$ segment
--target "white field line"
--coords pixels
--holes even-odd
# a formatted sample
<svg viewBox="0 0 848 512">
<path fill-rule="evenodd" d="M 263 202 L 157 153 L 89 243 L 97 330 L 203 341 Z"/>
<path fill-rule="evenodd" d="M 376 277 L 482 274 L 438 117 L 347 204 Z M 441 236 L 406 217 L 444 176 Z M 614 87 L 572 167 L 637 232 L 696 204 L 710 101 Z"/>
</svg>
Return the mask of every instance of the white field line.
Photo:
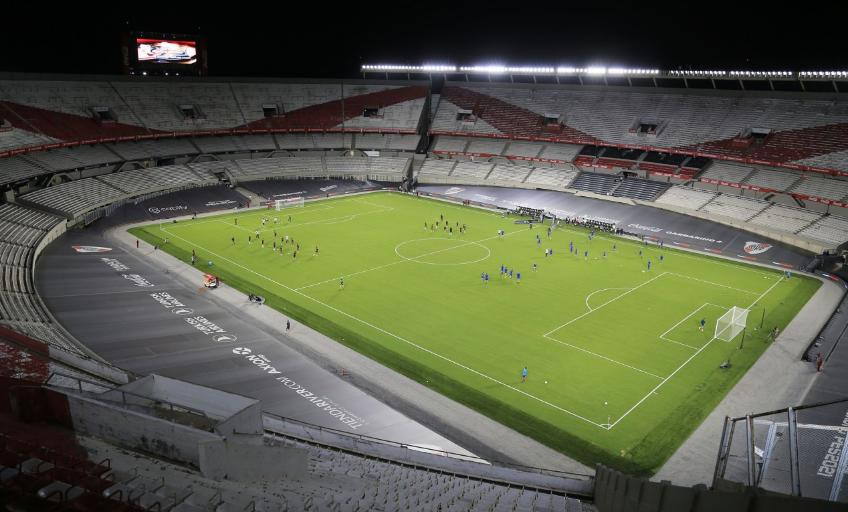
<svg viewBox="0 0 848 512">
<path fill-rule="evenodd" d="M 775 278 L 776 276 L 770 273 L 745 267 L 742 261 L 740 265 L 722 261 L 716 258 L 705 255 L 694 255 L 681 250 L 675 250 L 673 254 L 699 260 L 701 263 L 705 262 L 718 265 L 730 266 L 738 270 L 742 270 L 766 276 L 769 278 Z M 622 238 L 612 238 L 606 235 L 596 234 L 594 238 L 601 238 L 616 244 L 621 244 L 641 247 L 656 253 L 658 250 L 655 244 L 646 246 L 642 243 Z M 562 226 L 561 229 L 572 233 L 586 235 L 585 233 L 573 228 Z"/>
<path fill-rule="evenodd" d="M 451 359 L 368 322 L 338 309 L 306 294 L 268 277 L 199 245 L 195 244 L 188 240 L 172 233 L 168 233 L 176 238 L 190 244 L 195 245 L 210 254 L 278 286 L 303 297 L 339 314 L 407 344 L 415 348 L 497 384 L 505 387 L 520 394 L 600 428 L 605 428 L 600 424 L 524 391 Z M 165 232 L 169 231 L 163 228 Z"/>
<path fill-rule="evenodd" d="M 596 311 L 609 304 L 635 291 L 640 288 L 667 274 L 664 272 L 636 286 L 606 302 L 605 302 L 596 308 L 586 312 L 559 326 L 542 335 L 547 338 L 551 334 L 563 328 L 595 311 Z"/>
<path fill-rule="evenodd" d="M 662 380 L 665 378 L 655 374 L 613 359 L 593 352 L 549 336 L 545 336 L 546 338 L 558 343 L 572 348 L 619 365 L 650 376 Z"/>
<path fill-rule="evenodd" d="M 660 339 L 667 341 L 696 350 L 699 348 L 694 346 L 671 339 L 667 337 L 666 338 L 667 334 L 676 328 L 698 312 L 706 306 L 711 306 L 718 307 L 722 309 L 726 309 L 714 304 L 708 303 L 704 303 L 686 316 L 681 320 L 675 324 L 659 336 Z"/>
<path fill-rule="evenodd" d="M 716 338 L 714 337 L 694 353 L 667 377 L 664 379 L 647 394 L 607 428 L 608 430 L 612 428 L 622 420 L 653 394 L 682 368 L 686 366 L 689 362 L 711 344 Z M 752 302 L 747 309 L 750 309 L 775 287 L 785 279 L 782 275 L 778 280 Z"/>
<path fill-rule="evenodd" d="M 403 263 L 417 260 L 421 258 L 467 246 L 494 239 L 495 238 L 502 238 L 516 233 L 523 232 L 523 230 L 518 230 L 506 234 L 502 236 L 498 235 L 474 241 L 467 241 L 459 245 L 427 253 L 411 258 L 407 258 L 348 274 L 339 276 L 318 282 L 302 286 L 295 289 L 299 291 L 324 284 L 340 280 L 342 278 L 346 278 L 385 268 Z"/>
<path fill-rule="evenodd" d="M 384 212 L 393 210 L 393 208 L 369 211 L 351 214 L 338 217 L 307 222 L 299 223 L 290 223 L 274 225 L 267 228 L 260 229 L 258 230 L 260 234 L 276 230 L 281 231 L 287 228 L 291 228 L 311 225 L 316 224 L 329 223 L 328 221 L 343 219 L 341 220 L 351 220 L 359 216 Z M 240 225 L 235 225 L 222 220 L 215 221 L 216 222 L 245 231 L 254 235 L 257 230 L 246 228 Z"/>
<path fill-rule="evenodd" d="M 234 215 L 240 219 L 251 218 L 257 216 L 266 216 L 270 214 L 267 209 L 262 209 L 243 213 L 235 212 L 227 212 L 223 211 L 218 215 L 214 216 L 208 220 L 178 223 L 175 227 L 193 226 L 217 222 L 224 222 L 219 217 Z M 333 206 L 324 204 L 314 203 L 305 206 L 298 211 L 302 212 L 305 210 L 310 209 L 310 211 L 330 209 L 334 208 Z M 171 225 L 174 223 L 164 222 L 160 222 L 160 225 Z"/>
<path fill-rule="evenodd" d="M 683 274 L 668 272 L 671 276 L 672 275 L 683 278 L 701 282 L 712 285 L 716 286 L 730 289 L 736 291 L 752 295 L 756 295 L 760 292 L 756 292 L 737 288 L 727 285 L 697 278 Z"/>
<path fill-rule="evenodd" d="M 627 290 L 630 288 L 606 288 L 602 289 L 596 290 L 587 295 L 584 302 L 587 308 L 590 312 L 594 309 L 589 306 L 589 298 L 593 296 L 594 294 L 609 290 Z"/>
</svg>

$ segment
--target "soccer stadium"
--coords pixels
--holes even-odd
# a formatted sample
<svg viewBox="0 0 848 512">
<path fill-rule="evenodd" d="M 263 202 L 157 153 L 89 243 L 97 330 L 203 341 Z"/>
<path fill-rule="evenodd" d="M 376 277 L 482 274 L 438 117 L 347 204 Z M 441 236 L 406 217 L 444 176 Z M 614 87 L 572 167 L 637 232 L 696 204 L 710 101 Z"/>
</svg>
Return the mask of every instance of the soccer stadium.
<svg viewBox="0 0 848 512">
<path fill-rule="evenodd" d="M 128 32 L 122 36 L 123 74 L 0 72 L 0 500 L 4 510 L 312 511 L 828 511 L 848 508 L 848 456 L 843 448 L 848 427 L 848 295 L 848 72 L 836 70 L 541 65 L 362 61 L 353 77 L 237 77 L 213 73 L 214 43 L 198 33 Z"/>
</svg>

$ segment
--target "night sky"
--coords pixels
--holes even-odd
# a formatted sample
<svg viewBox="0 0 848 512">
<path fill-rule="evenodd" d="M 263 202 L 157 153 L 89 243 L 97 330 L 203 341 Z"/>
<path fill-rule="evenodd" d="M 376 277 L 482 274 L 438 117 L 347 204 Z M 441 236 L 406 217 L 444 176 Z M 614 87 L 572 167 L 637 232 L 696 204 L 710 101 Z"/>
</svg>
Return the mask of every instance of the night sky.
<svg viewBox="0 0 848 512">
<path fill-rule="evenodd" d="M 201 2 L 136 4 L 132 14 L 86 8 L 44 11 L 42 3 L 31 13 L 21 12 L 0 32 L 0 70 L 50 73 L 121 74 L 119 45 L 121 33 L 130 30 L 195 34 L 206 36 L 210 76 L 357 77 L 361 63 L 417 64 L 421 63 L 539 65 L 601 65 L 633 67 L 774 70 L 848 70 L 848 39 L 843 25 L 848 18 L 834 6 L 810 3 L 787 9 L 774 2 L 739 2 L 718 8 L 715 3 L 678 2 L 674 8 L 658 8 L 647 2 L 629 2 L 643 8 L 621 8 L 596 2 L 590 7 L 572 7 L 573 2 L 561 1 L 544 8 L 541 3 L 521 2 L 474 5 L 422 3 L 341 2 L 337 8 L 300 11 L 258 5 L 236 9 L 241 4 L 229 3 L 203 11 Z M 305 2 L 300 5 L 331 6 L 330 2 Z M 185 4 L 198 14 L 185 14 Z M 373 11 L 359 11 L 369 5 Z"/>
</svg>

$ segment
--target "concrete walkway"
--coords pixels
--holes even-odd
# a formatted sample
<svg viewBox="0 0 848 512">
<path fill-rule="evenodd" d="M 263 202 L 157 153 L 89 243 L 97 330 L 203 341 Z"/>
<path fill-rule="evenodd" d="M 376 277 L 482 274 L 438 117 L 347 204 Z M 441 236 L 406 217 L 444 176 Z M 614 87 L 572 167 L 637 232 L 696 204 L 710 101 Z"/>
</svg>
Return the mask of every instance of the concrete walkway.
<svg viewBox="0 0 848 512">
<path fill-rule="evenodd" d="M 274 334 L 281 342 L 303 354 L 324 368 L 336 372 L 344 369 L 350 382 L 373 397 L 485 459 L 581 474 L 592 474 L 595 470 L 458 403 L 346 347 L 300 323 L 290 320 L 292 327 L 289 333 L 285 332 L 286 316 L 269 307 L 247 307 L 244 294 L 224 284 L 209 298 L 228 311 L 261 324 L 263 329 Z M 152 247 L 141 241 L 141 250 L 149 260 L 168 269 L 171 275 L 195 286 L 201 281 L 203 272 L 175 258 L 163 251 L 151 251 Z M 127 250 L 135 252 L 136 238 L 126 231 L 131 225 L 110 229 L 105 236 Z"/>
</svg>

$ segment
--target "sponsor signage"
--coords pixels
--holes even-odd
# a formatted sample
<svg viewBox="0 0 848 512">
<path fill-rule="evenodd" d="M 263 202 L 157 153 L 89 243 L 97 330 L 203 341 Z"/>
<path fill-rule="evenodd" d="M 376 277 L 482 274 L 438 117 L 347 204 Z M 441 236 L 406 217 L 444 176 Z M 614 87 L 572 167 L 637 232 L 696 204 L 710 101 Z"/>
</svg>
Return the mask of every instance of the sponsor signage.
<svg viewBox="0 0 848 512">
<path fill-rule="evenodd" d="M 464 191 L 464 189 L 459 187 L 451 187 L 445 191 L 445 195 L 454 195 L 460 193 Z"/>
<path fill-rule="evenodd" d="M 73 245 L 72 247 L 76 252 L 81 253 L 100 253 L 109 252 L 113 250 L 111 248 L 95 246 L 79 245 Z"/>
<path fill-rule="evenodd" d="M 327 397 L 316 394 L 287 376 L 273 364 L 269 357 L 262 354 L 255 354 L 253 350 L 247 347 L 233 347 L 230 353 L 235 357 L 242 358 L 265 374 L 273 376 L 278 383 L 294 392 L 301 398 L 311 403 L 354 431 L 367 423 L 362 418 L 341 407 Z M 236 334 L 229 332 L 219 325 L 200 315 L 195 315 L 194 310 L 168 292 L 157 292 L 149 294 L 151 298 L 160 305 L 185 321 L 190 326 L 207 336 L 212 341 L 220 344 L 237 342 L 238 338 Z"/>
<path fill-rule="evenodd" d="M 226 199 L 224 200 L 212 201 L 205 203 L 205 206 L 210 207 L 227 205 L 231 204 L 235 204 L 238 202 L 237 201 L 230 199 Z"/>
<path fill-rule="evenodd" d="M 252 349 L 245 347 L 234 347 L 231 352 L 236 356 L 241 357 L 251 363 L 264 373 L 275 376 L 275 380 L 285 387 L 291 390 L 300 397 L 354 430 L 366 424 L 363 419 L 342 408 L 325 396 L 318 395 L 292 379 L 283 375 L 281 371 L 274 367 L 269 358 L 261 354 L 253 354 Z"/>
<path fill-rule="evenodd" d="M 701 178 L 700 180 L 705 183 L 725 186 L 733 188 L 756 191 L 761 192 L 777 192 L 777 190 L 772 189 L 758 186 L 741 183 L 730 182 L 708 178 Z"/>
<path fill-rule="evenodd" d="M 134 286 L 141 287 L 153 287 L 155 285 L 139 274 L 131 273 L 122 273 L 131 270 L 131 268 L 115 258 L 100 258 L 101 261 L 117 272 L 121 273 L 120 275 L 125 279 L 131 282 Z"/>
<path fill-rule="evenodd" d="M 174 205 L 176 206 L 160 207 L 149 207 L 148 212 L 155 215 L 168 212 L 188 210 L 188 207 L 184 205 Z"/>
</svg>

